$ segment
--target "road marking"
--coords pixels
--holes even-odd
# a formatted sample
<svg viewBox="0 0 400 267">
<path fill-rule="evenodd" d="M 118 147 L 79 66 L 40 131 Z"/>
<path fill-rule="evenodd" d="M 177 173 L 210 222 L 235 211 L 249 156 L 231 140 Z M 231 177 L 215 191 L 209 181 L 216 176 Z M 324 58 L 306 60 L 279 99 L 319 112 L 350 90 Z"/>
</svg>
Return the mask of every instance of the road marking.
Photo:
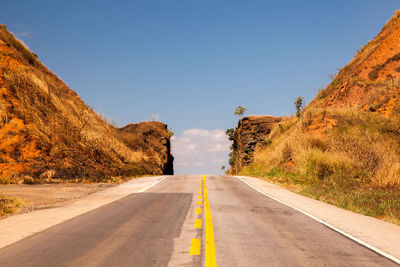
<svg viewBox="0 0 400 267">
<path fill-rule="evenodd" d="M 235 177 L 239 179 L 255 190 L 264 195 L 276 201 L 297 211 L 326 226 L 331 229 L 363 246 L 364 246 L 373 251 L 393 261 L 398 264 L 400 264 L 400 259 L 397 258 L 361 240 L 345 232 L 326 222 L 302 210 L 282 201 L 268 194 L 261 191 L 242 179 L 241 177 L 235 176 Z M 206 200 L 206 195 L 205 198 Z"/>
<path fill-rule="evenodd" d="M 201 208 L 197 208 L 196 210 L 196 214 L 202 214 L 202 209 Z"/>
<path fill-rule="evenodd" d="M 202 228 L 202 219 L 196 219 L 195 222 L 195 228 L 197 229 Z"/>
<path fill-rule="evenodd" d="M 191 242 L 190 255 L 200 255 L 200 239 L 196 238 L 193 238 Z"/>
<path fill-rule="evenodd" d="M 202 205 L 202 202 L 201 201 L 197 201 L 197 205 Z"/>
<path fill-rule="evenodd" d="M 216 259 L 215 245 L 213 229 L 211 214 L 209 203 L 207 190 L 206 185 L 206 175 L 204 175 L 204 191 L 204 202 L 205 214 L 206 236 L 206 262 L 205 266 L 208 267 L 212 267 L 217 266 Z"/>
<path fill-rule="evenodd" d="M 202 199 L 202 196 L 200 195 L 199 194 L 198 199 Z"/>
<path fill-rule="evenodd" d="M 164 177 L 157 181 L 153 183 L 147 187 L 140 190 L 137 192 L 139 193 L 143 192 L 149 189 L 165 179 L 169 177 L 167 176 Z"/>
</svg>

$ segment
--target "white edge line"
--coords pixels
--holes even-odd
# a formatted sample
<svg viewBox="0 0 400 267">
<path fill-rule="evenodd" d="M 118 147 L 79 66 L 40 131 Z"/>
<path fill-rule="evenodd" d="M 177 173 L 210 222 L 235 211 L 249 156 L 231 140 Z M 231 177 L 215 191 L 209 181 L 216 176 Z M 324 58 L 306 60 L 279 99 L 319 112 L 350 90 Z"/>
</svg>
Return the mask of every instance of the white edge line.
<svg viewBox="0 0 400 267">
<path fill-rule="evenodd" d="M 138 193 L 141 193 L 146 191 L 157 184 L 164 180 L 164 179 L 168 178 L 168 176 L 164 176 L 164 177 L 160 179 L 148 186 L 138 191 Z"/>
<path fill-rule="evenodd" d="M 237 176 L 233 176 L 245 183 L 250 187 L 262 194 L 274 200 L 295 210 L 303 214 L 324 225 L 333 230 L 350 239 L 363 246 L 364 246 L 378 254 L 379 254 L 389 259 L 398 264 L 400 264 L 400 259 L 397 258 L 361 240 L 345 232 L 326 222 L 302 210 L 282 201 L 268 194 L 263 192 L 250 184 L 244 180 L 242 179 L 244 178 Z"/>
</svg>

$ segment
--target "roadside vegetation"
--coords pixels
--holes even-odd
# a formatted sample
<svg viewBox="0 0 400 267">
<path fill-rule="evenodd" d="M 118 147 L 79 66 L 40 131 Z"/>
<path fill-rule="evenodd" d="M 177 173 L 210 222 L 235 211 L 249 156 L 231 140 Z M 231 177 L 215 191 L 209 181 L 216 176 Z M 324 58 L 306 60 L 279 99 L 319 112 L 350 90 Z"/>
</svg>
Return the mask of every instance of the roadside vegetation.
<svg viewBox="0 0 400 267">
<path fill-rule="evenodd" d="M 20 209 L 24 204 L 24 202 L 16 198 L 1 196 L 0 197 L 0 217 L 12 214 L 18 212 Z"/>
<path fill-rule="evenodd" d="M 275 125 L 264 141 L 257 145 L 250 165 L 238 170 L 234 161 L 240 150 L 232 145 L 231 173 L 261 177 L 307 196 L 322 200 L 340 207 L 395 223 L 400 225 L 400 74 L 399 29 L 400 21 L 400 11 L 396 11 L 394 15 L 385 25 L 379 34 L 358 51 L 352 60 L 336 74 L 331 75 L 332 82 L 326 87 L 321 89 L 315 98 L 305 107 L 304 98 L 299 97 L 294 100 L 296 115 L 281 121 Z M 231 141 L 237 141 L 233 132 L 226 131 Z"/>
<path fill-rule="evenodd" d="M 239 168 L 238 164 L 239 158 L 238 160 L 239 155 L 238 150 L 238 146 L 237 148 L 234 141 L 236 137 L 237 139 L 237 127 L 233 128 L 230 128 L 226 129 L 225 133 L 228 137 L 228 140 L 232 142 L 231 146 L 230 147 L 231 152 L 229 154 L 229 164 L 231 167 L 231 171 L 238 172 Z M 243 106 L 239 105 L 234 109 L 233 115 L 238 117 L 239 119 L 239 124 L 243 117 L 247 110 L 247 108 Z M 230 173 L 230 171 L 226 169 L 225 173 Z M 225 169 L 220 168 L 223 172 Z"/>
<path fill-rule="evenodd" d="M 357 212 L 395 223 L 400 224 L 400 125 L 397 120 L 385 117 L 378 113 L 347 109 L 324 110 L 315 108 L 302 111 L 300 118 L 292 117 L 278 124 L 271 133 L 268 140 L 255 153 L 253 163 L 241 170 L 239 174 L 261 177 L 282 185 L 296 192 Z"/>
</svg>

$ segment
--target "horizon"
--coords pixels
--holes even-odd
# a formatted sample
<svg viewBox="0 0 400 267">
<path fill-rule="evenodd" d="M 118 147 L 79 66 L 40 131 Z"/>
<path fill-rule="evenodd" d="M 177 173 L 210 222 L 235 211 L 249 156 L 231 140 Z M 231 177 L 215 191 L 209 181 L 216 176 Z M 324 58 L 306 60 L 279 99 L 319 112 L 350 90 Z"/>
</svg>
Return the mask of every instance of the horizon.
<svg viewBox="0 0 400 267">
<path fill-rule="evenodd" d="M 294 114 L 293 100 L 298 96 L 302 96 L 310 103 L 319 89 L 329 84 L 329 75 L 335 73 L 352 59 L 356 51 L 375 36 L 398 8 L 400 0 L 389 0 L 384 6 L 372 0 L 367 1 L 357 0 L 350 3 L 343 1 L 332 3 L 284 1 L 254 1 L 244 4 L 238 1 L 206 2 L 199 3 L 174 1 L 167 4 L 160 1 L 120 1 L 113 5 L 102 3 L 73 1 L 55 4 L 50 1 L 33 2 L 27 1 L 7 1 L 0 21 L 35 53 L 39 55 L 39 60 L 61 79 L 98 113 L 107 115 L 120 127 L 133 122 L 150 121 L 154 118 L 167 124 L 174 132 L 172 151 L 175 157 L 176 173 L 221 173 L 220 167 L 227 164 L 230 143 L 224 134 L 225 129 L 235 127 L 238 121 L 232 112 L 237 105 L 243 105 L 253 115 L 289 116 Z M 352 13 L 357 8 L 357 17 Z"/>
</svg>

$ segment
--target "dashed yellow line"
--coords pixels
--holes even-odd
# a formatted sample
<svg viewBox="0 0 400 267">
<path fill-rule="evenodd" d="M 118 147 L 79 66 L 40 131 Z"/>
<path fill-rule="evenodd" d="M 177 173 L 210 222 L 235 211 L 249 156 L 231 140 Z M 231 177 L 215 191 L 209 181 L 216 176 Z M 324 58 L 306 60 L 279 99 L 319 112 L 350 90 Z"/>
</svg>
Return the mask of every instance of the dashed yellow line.
<svg viewBox="0 0 400 267">
<path fill-rule="evenodd" d="M 202 220 L 200 219 L 196 219 L 195 222 L 195 228 L 198 229 L 202 228 Z"/>
<path fill-rule="evenodd" d="M 205 222 L 205 233 L 206 237 L 205 244 L 206 248 L 205 249 L 206 254 L 205 255 L 206 267 L 213 267 L 217 266 L 216 259 L 215 245 L 213 229 L 211 214 L 209 203 L 207 190 L 206 185 L 206 175 L 203 175 L 200 181 L 198 201 L 197 200 L 197 205 L 200 206 L 204 204 Z M 201 241 L 197 238 L 193 238 L 191 244 L 190 255 L 200 255 Z M 196 219 L 194 225 L 196 229 L 201 229 L 203 226 L 202 219 Z M 196 214 L 202 214 L 202 207 L 196 209 Z"/>
<path fill-rule="evenodd" d="M 200 243 L 201 245 L 200 239 L 196 238 L 193 238 L 191 242 L 190 255 L 200 255 Z"/>
<path fill-rule="evenodd" d="M 205 211 L 206 243 L 206 267 L 212 267 L 217 266 L 216 258 L 215 245 L 213 229 L 211 214 L 209 203 L 207 190 L 206 185 L 206 177 L 204 174 L 204 191 L 203 189 L 204 195 L 204 205 Z"/>
</svg>

